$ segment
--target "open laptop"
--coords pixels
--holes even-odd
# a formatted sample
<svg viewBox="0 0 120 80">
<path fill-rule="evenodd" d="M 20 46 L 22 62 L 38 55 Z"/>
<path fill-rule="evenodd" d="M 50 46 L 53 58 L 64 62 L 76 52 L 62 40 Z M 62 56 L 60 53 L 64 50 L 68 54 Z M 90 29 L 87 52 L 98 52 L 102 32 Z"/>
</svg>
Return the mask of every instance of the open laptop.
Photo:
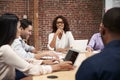
<svg viewBox="0 0 120 80">
<path fill-rule="evenodd" d="M 64 59 L 64 61 L 72 61 L 73 66 L 79 54 L 79 51 L 74 49 L 70 49 L 66 55 Z"/>
<path fill-rule="evenodd" d="M 64 60 L 65 61 L 72 61 L 73 66 L 76 60 L 78 55 L 79 55 L 80 51 L 79 51 L 75 49 L 71 49 L 69 50 L 68 51 L 65 57 L 61 56 L 59 56 L 59 58 Z M 49 56 L 45 56 L 40 59 L 45 59 L 45 60 L 49 59 L 53 59 L 54 57 Z M 57 53 L 56 52 L 56 54 L 57 54 Z M 62 54 L 62 53 L 61 52 L 61 54 Z"/>
</svg>

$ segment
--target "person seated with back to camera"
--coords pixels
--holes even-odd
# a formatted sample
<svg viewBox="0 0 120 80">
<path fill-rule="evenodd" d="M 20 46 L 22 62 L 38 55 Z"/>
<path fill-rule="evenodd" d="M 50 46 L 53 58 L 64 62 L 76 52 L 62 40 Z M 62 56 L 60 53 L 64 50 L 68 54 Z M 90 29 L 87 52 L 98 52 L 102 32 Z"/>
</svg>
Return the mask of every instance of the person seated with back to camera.
<svg viewBox="0 0 120 80">
<path fill-rule="evenodd" d="M 110 9 L 104 14 L 102 22 L 104 24 L 99 28 L 101 28 L 100 32 L 103 40 L 103 42 L 105 45 L 104 49 L 98 54 L 94 54 L 96 55 L 90 57 L 83 61 L 79 68 L 78 69 L 77 73 L 76 74 L 76 79 L 74 80 L 120 80 L 120 7 L 115 7 Z"/>
<path fill-rule="evenodd" d="M 104 48 L 104 44 L 100 33 L 101 32 L 97 33 L 93 34 L 93 35 L 89 41 L 87 47 L 86 46 L 86 51 L 90 52 L 91 53 L 94 51 L 98 51 L 98 52 L 102 50 Z M 100 23 L 100 26 L 102 26 L 102 23 Z M 100 32 L 100 27 L 99 26 L 99 30 Z"/>
<path fill-rule="evenodd" d="M 71 48 L 73 46 L 74 38 L 69 28 L 69 26 L 68 22 L 66 18 L 60 15 L 61 16 L 58 16 L 53 20 L 52 27 L 53 30 L 52 33 L 49 34 L 48 41 L 48 46 L 49 50 L 54 50 L 60 52 L 65 52 Z"/>
<path fill-rule="evenodd" d="M 73 70 L 74 68 L 71 61 L 65 61 L 58 64 L 52 65 L 47 65 L 33 64 L 29 63 L 25 60 L 19 56 L 17 54 L 11 47 L 12 42 L 13 42 L 16 37 L 17 33 L 18 34 L 17 30 L 21 30 L 20 27 L 20 23 L 19 19 L 15 14 L 7 13 L 6 14 L 2 14 L 0 17 L 0 26 L 1 24 L 0 34 L 1 38 L 0 39 L 0 80 L 15 80 L 15 69 L 17 69 L 29 76 L 36 75 L 41 75 L 54 72 L 56 71 L 67 70 Z"/>
</svg>

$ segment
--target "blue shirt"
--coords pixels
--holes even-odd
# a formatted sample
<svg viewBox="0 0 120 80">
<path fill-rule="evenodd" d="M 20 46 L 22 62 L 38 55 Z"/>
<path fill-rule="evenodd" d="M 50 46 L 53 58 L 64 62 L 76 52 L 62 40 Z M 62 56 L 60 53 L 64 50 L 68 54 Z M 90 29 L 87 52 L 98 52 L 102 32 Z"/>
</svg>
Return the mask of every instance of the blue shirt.
<svg viewBox="0 0 120 80">
<path fill-rule="evenodd" d="M 34 58 L 35 54 L 34 56 L 34 53 L 30 52 L 34 49 L 36 49 L 32 46 L 28 45 L 23 41 L 21 37 L 17 38 L 13 41 L 13 42 L 11 46 L 16 53 L 23 58 Z"/>
<path fill-rule="evenodd" d="M 109 43 L 109 44 L 105 46 L 105 47 L 101 52 L 101 53 L 95 55 L 91 57 L 90 57 L 83 62 L 79 68 L 76 74 L 76 80 L 120 80 L 120 40 L 116 40 Z"/>
</svg>

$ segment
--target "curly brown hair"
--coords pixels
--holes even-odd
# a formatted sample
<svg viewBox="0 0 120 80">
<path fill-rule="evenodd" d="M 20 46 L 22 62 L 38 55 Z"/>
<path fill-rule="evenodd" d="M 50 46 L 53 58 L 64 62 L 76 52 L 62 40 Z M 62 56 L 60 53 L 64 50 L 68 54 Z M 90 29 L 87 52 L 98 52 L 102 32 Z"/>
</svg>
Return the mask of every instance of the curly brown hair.
<svg viewBox="0 0 120 80">
<path fill-rule="evenodd" d="M 58 17 L 59 18 L 63 20 L 64 25 L 64 29 L 63 29 L 65 32 L 70 30 L 68 22 L 66 18 L 60 15 L 55 18 L 54 19 L 52 25 L 52 27 L 53 31 L 51 32 L 55 33 L 57 30 L 57 26 L 56 25 Z"/>
</svg>

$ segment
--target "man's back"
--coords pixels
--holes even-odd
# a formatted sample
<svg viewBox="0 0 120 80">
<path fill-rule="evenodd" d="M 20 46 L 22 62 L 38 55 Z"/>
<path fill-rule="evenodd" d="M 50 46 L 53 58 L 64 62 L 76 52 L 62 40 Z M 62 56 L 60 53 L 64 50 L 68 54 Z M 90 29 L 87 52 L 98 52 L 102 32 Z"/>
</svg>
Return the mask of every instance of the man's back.
<svg viewBox="0 0 120 80">
<path fill-rule="evenodd" d="M 83 63 L 80 68 L 79 68 L 77 73 L 76 76 L 76 80 L 120 80 L 120 40 L 116 41 L 118 40 L 114 41 L 113 41 L 108 44 L 102 52 L 89 58 L 85 61 Z"/>
</svg>

